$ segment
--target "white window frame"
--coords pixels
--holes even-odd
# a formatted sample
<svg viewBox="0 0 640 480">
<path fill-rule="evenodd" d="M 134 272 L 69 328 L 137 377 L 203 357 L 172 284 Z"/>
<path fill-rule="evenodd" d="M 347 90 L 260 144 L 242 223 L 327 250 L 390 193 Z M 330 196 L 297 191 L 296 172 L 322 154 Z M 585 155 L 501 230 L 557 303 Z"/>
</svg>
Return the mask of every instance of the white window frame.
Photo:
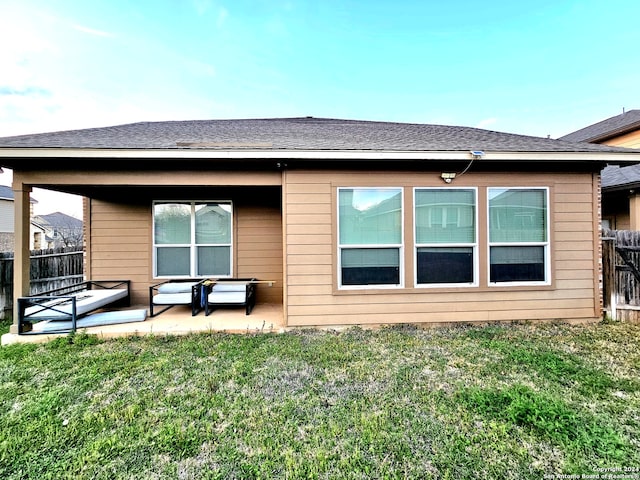
<svg viewBox="0 0 640 480">
<path fill-rule="evenodd" d="M 337 187 L 336 202 L 336 227 L 337 237 L 336 241 L 337 249 L 337 277 L 338 289 L 345 290 L 399 289 L 404 288 L 404 265 L 405 261 L 404 254 L 404 232 L 405 228 L 404 221 L 404 187 L 351 186 Z M 348 244 L 344 245 L 340 243 L 340 192 L 344 190 L 380 190 L 399 191 L 401 196 L 400 198 L 401 218 L 400 230 L 401 236 L 401 243 L 397 244 Z M 398 248 L 399 262 L 399 284 L 342 285 L 342 251 L 350 249 L 393 249 Z"/>
<path fill-rule="evenodd" d="M 215 278 L 233 278 L 234 256 L 234 206 L 232 201 L 228 200 L 154 200 L 152 203 L 152 222 L 153 278 L 161 279 L 172 278 L 170 279 L 193 278 L 209 278 L 211 275 L 195 275 L 197 268 L 197 248 L 211 246 L 228 246 L 230 250 L 230 263 L 229 268 L 230 274 L 227 276 L 216 276 Z M 231 209 L 231 220 L 230 243 L 226 244 L 196 244 L 195 236 L 196 208 L 198 204 L 222 204 L 229 205 Z M 182 204 L 190 206 L 190 244 L 157 244 L 155 241 L 155 206 L 159 204 Z M 157 270 L 157 255 L 158 247 L 188 247 L 190 250 L 190 275 L 158 275 Z"/>
<path fill-rule="evenodd" d="M 487 257 L 487 282 L 490 287 L 531 286 L 547 286 L 551 285 L 551 236 L 550 213 L 551 208 L 549 187 L 539 186 L 492 186 L 487 188 L 487 202 L 486 207 L 487 217 L 487 249 L 486 253 Z M 545 192 L 546 208 L 545 214 L 546 238 L 546 242 L 491 242 L 490 217 L 490 190 L 540 190 Z M 491 247 L 516 247 L 518 246 L 525 247 L 543 247 L 544 257 L 544 281 L 525 281 L 503 282 L 491 282 Z"/>
<path fill-rule="evenodd" d="M 478 221 L 478 187 L 436 187 L 422 186 L 413 188 L 413 228 L 414 250 L 414 285 L 418 288 L 430 288 L 469 287 L 478 287 L 479 283 L 479 255 L 478 240 L 479 236 Z M 472 190 L 474 193 L 474 215 L 475 237 L 473 243 L 418 243 L 417 232 L 417 210 L 416 193 L 420 190 Z M 469 283 L 418 283 L 418 248 L 472 248 L 473 256 L 473 282 Z M 460 224 L 460 216 L 458 207 L 458 227 Z M 429 226 L 432 226 L 431 217 L 431 213 L 429 216 Z"/>
</svg>

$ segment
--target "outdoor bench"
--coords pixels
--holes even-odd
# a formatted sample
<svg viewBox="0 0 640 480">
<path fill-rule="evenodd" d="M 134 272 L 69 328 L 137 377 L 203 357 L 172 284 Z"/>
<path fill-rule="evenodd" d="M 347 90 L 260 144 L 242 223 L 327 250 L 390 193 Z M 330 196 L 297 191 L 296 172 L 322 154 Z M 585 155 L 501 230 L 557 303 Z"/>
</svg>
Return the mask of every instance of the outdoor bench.
<svg viewBox="0 0 640 480">
<path fill-rule="evenodd" d="M 225 279 L 209 280 L 204 282 L 203 287 L 203 297 L 206 299 L 205 304 L 205 315 L 208 315 L 218 307 L 232 307 L 245 306 L 246 315 L 250 314 L 255 305 L 256 299 L 256 278 L 227 278 Z"/>
<path fill-rule="evenodd" d="M 203 308 L 201 298 L 202 293 L 201 289 L 204 279 L 198 280 L 189 279 L 185 280 L 168 280 L 149 287 L 149 313 L 151 318 L 162 313 L 175 305 L 191 305 L 192 316 L 197 315 Z M 165 307 L 158 311 L 156 306 L 162 306 Z"/>
<path fill-rule="evenodd" d="M 55 289 L 40 293 L 36 295 L 18 298 L 18 334 L 37 333 L 62 333 L 76 330 L 79 319 L 97 310 L 107 307 L 130 307 L 130 280 L 96 280 L 94 281 L 87 281 L 74 285 Z M 47 323 L 47 328 L 38 330 L 33 328 L 34 323 Z"/>
</svg>

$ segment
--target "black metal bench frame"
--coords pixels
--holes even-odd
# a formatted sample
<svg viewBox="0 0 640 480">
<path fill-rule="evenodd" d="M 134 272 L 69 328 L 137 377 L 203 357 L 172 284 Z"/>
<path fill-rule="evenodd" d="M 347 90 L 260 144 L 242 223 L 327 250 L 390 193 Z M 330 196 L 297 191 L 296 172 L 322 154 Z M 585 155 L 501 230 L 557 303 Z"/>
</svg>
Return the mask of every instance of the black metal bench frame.
<svg viewBox="0 0 640 480">
<path fill-rule="evenodd" d="M 92 280 L 47 291 L 31 296 L 18 298 L 18 334 L 66 333 L 75 331 L 77 319 L 97 310 L 107 307 L 130 307 L 130 280 Z M 112 301 L 79 314 L 77 312 L 78 295 L 85 291 L 105 289 L 121 289 L 126 288 L 126 296 Z M 33 332 L 31 320 L 42 321 L 37 315 L 48 311 L 53 312 L 61 320 L 67 319 L 71 321 L 71 328 L 64 328 L 56 331 L 40 332 Z M 63 310 L 62 305 L 67 306 L 71 302 L 71 311 Z M 29 307 L 38 307 L 33 313 L 26 312 Z"/>
<path fill-rule="evenodd" d="M 192 316 L 196 315 L 204 309 L 201 298 L 202 293 L 201 288 L 206 279 L 181 279 L 179 280 L 167 280 L 151 286 L 149 288 L 149 313 L 150 317 L 156 316 L 177 305 L 189 305 L 186 303 L 162 304 L 153 304 L 153 297 L 159 293 L 159 288 L 163 285 L 184 282 L 196 282 L 196 284 L 191 287 L 191 302 Z M 158 308 L 162 308 L 159 311 Z"/>
<path fill-rule="evenodd" d="M 243 306 L 245 307 L 246 315 L 249 315 L 255 306 L 256 300 L 256 278 L 221 278 L 223 279 L 206 281 L 203 285 L 204 289 L 203 293 L 205 306 L 205 315 L 207 316 L 218 307 L 236 307 Z M 232 284 L 235 282 L 242 283 L 246 283 L 245 296 L 244 302 L 231 303 L 209 302 L 209 295 L 212 291 L 216 283 L 223 284 Z"/>
</svg>

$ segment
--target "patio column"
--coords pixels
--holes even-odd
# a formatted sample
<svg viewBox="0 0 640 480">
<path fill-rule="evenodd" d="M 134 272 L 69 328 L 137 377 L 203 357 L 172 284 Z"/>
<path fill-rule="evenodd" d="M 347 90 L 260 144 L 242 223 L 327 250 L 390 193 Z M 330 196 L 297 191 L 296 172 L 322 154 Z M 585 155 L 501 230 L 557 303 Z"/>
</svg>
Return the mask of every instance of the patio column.
<svg viewBox="0 0 640 480">
<path fill-rule="evenodd" d="M 14 227 L 14 270 L 13 293 L 13 323 L 10 327 L 10 333 L 18 334 L 18 304 L 17 299 L 30 294 L 30 210 L 30 197 L 31 187 L 29 187 L 14 181 L 13 189 L 14 197 L 14 214 L 15 220 Z"/>
<path fill-rule="evenodd" d="M 630 223 L 629 230 L 640 230 L 640 193 L 632 192 L 629 197 L 630 217 Z"/>
</svg>

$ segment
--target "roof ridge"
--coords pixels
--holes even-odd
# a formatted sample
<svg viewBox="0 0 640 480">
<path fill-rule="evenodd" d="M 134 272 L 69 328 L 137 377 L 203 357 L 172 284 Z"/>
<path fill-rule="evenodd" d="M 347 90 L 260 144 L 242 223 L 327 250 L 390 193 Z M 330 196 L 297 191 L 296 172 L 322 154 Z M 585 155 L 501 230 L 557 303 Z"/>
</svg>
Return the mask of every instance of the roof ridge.
<svg viewBox="0 0 640 480">
<path fill-rule="evenodd" d="M 569 141 L 465 126 L 419 123 L 391 122 L 376 120 L 356 120 L 306 116 L 302 117 L 243 119 L 178 120 L 148 121 L 101 127 L 0 138 L 0 148 L 65 149 L 175 150 L 193 148 L 206 148 L 212 151 L 246 150 L 250 148 L 263 151 L 398 151 L 427 152 L 441 151 L 460 152 L 480 150 L 498 152 L 600 152 L 633 151 L 609 146 L 577 144 Z"/>
</svg>

